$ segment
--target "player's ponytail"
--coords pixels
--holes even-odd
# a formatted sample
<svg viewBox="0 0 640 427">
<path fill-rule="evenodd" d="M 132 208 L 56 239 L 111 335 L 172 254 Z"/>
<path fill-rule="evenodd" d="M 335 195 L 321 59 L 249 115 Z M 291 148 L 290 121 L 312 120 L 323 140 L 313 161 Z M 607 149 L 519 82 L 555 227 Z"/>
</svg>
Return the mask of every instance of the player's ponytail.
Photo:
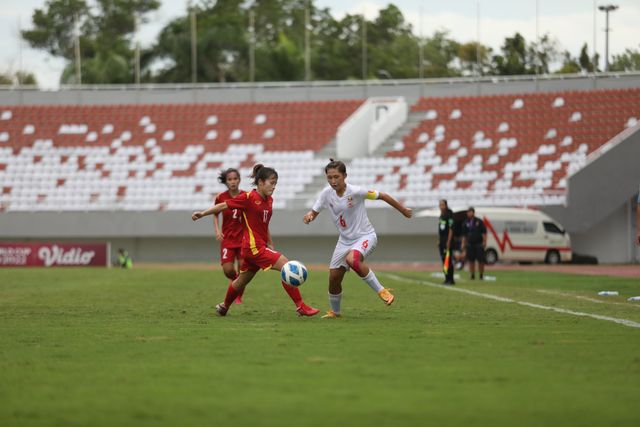
<svg viewBox="0 0 640 427">
<path fill-rule="evenodd" d="M 257 164 L 253 167 L 253 171 L 250 177 L 253 181 L 253 185 L 257 186 L 259 180 L 265 181 L 270 178 L 274 177 L 278 180 L 278 174 L 274 168 L 266 167 L 262 164 Z"/>
<path fill-rule="evenodd" d="M 227 178 L 227 176 L 231 173 L 235 173 L 237 174 L 239 179 L 240 179 L 240 174 L 238 170 L 234 168 L 228 168 L 228 169 L 221 171 L 218 177 L 218 181 L 222 184 L 226 184 Z"/>
<path fill-rule="evenodd" d="M 344 162 L 330 158 L 330 162 L 325 166 L 325 174 L 327 173 L 329 169 L 334 169 L 338 170 L 341 174 L 346 175 L 346 166 Z"/>
</svg>

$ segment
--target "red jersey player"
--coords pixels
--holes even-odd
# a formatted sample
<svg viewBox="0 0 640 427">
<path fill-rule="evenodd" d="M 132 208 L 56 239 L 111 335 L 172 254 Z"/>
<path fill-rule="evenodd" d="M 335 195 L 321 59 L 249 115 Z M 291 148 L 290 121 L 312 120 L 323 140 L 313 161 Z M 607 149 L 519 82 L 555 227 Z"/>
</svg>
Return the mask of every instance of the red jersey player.
<svg viewBox="0 0 640 427">
<path fill-rule="evenodd" d="M 226 277 L 233 281 L 238 275 L 235 264 L 238 260 L 238 267 L 241 263 L 241 252 L 243 233 L 242 214 L 240 210 L 236 209 L 229 209 L 222 212 L 223 222 L 221 231 L 219 225 L 218 215 L 213 215 L 213 220 L 216 234 L 216 238 L 220 242 L 220 256 L 222 268 Z M 241 180 L 237 169 L 230 168 L 221 172 L 217 180 L 226 186 L 228 190 L 218 194 L 213 205 L 224 202 L 237 196 L 242 191 L 238 188 Z M 238 304 L 242 303 L 242 293 L 234 301 Z"/>
<path fill-rule="evenodd" d="M 221 316 L 225 316 L 236 297 L 243 292 L 245 287 L 253 278 L 258 271 L 272 269 L 279 272 L 282 267 L 288 260 L 285 256 L 274 250 L 272 241 L 268 226 L 272 215 L 272 195 L 277 184 L 278 174 L 274 169 L 258 164 L 253 167 L 252 179 L 256 189 L 250 192 L 242 193 L 235 197 L 201 212 L 194 212 L 191 217 L 194 221 L 211 214 L 215 215 L 227 209 L 241 209 L 244 221 L 243 242 L 241 254 L 242 262 L 239 276 L 229 285 L 224 301 L 216 306 L 217 313 Z M 319 310 L 308 306 L 304 303 L 298 288 L 282 282 L 282 286 L 295 304 L 298 315 L 303 316 L 314 316 Z"/>
</svg>

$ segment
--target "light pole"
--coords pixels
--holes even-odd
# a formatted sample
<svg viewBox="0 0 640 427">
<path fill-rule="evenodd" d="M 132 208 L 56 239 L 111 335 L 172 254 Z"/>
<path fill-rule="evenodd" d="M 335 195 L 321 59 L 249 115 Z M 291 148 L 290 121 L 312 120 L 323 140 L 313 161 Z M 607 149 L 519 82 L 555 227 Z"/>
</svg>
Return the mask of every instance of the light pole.
<svg viewBox="0 0 640 427">
<path fill-rule="evenodd" d="M 197 43 L 196 12 L 195 8 L 192 4 L 192 0 L 188 0 L 188 7 L 190 19 L 190 28 L 191 50 L 191 82 L 196 84 L 197 80 Z"/>
<path fill-rule="evenodd" d="M 605 43 L 605 71 L 609 71 L 609 34 L 610 30 L 609 25 L 609 13 L 615 11 L 620 7 L 617 5 L 610 4 L 597 7 L 599 10 L 605 12 L 606 16 L 606 23 L 605 32 L 606 36 Z"/>
</svg>

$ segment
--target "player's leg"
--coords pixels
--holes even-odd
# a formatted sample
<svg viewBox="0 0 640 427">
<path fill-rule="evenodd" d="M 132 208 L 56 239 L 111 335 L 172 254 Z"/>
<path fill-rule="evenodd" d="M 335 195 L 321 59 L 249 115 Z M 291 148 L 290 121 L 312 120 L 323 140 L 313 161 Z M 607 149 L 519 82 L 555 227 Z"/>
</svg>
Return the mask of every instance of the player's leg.
<svg viewBox="0 0 640 427">
<path fill-rule="evenodd" d="M 466 258 L 468 262 L 470 275 L 470 279 L 473 280 L 475 279 L 475 263 L 476 259 L 475 254 L 474 248 L 475 249 L 473 245 L 468 245 L 466 249 Z"/>
<path fill-rule="evenodd" d="M 229 308 L 236 298 L 243 293 L 246 286 L 253 278 L 258 270 L 250 267 L 242 270 L 238 276 L 229 286 L 223 303 L 218 304 L 215 309 L 220 316 L 225 316 Z"/>
<path fill-rule="evenodd" d="M 329 266 L 329 281 L 328 294 L 330 310 L 327 313 L 323 318 L 332 318 L 339 317 L 341 311 L 342 285 L 344 274 L 348 271 L 349 267 L 346 261 L 346 257 L 351 251 L 351 244 L 346 244 L 342 242 L 338 241 L 334 249 Z"/>
<path fill-rule="evenodd" d="M 377 237 L 374 235 L 368 235 L 358 241 L 346 258 L 346 262 L 371 289 L 376 292 L 379 296 L 387 305 L 391 305 L 394 300 L 394 296 L 380 283 L 376 275 L 365 262 L 365 257 L 373 252 L 377 244 Z"/>
<path fill-rule="evenodd" d="M 236 259 L 238 259 L 240 252 L 240 248 L 229 247 L 223 240 L 223 244 L 221 246 L 221 264 L 223 272 L 228 279 L 232 282 L 238 277 L 238 272 L 240 268 L 236 269 L 235 264 Z M 235 302 L 239 304 L 242 302 L 242 294 L 240 294 Z"/>
<path fill-rule="evenodd" d="M 299 288 L 288 284 L 281 280 L 282 287 L 292 300 L 296 306 L 297 313 L 301 316 L 312 316 L 318 313 L 318 309 L 309 306 L 305 304 L 301 295 Z M 287 258 L 277 252 L 267 249 L 266 252 L 270 251 L 278 255 L 278 258 L 271 263 L 271 269 L 280 272 L 285 263 L 289 261 Z M 270 254 L 266 254 L 266 256 L 271 256 Z"/>
<path fill-rule="evenodd" d="M 222 266 L 223 272 L 226 277 L 232 281 L 236 279 L 238 275 L 234 262 L 226 262 L 222 264 Z"/>
<path fill-rule="evenodd" d="M 333 318 L 340 317 L 341 313 L 342 284 L 342 282 L 346 271 L 346 267 L 342 266 L 335 268 L 330 268 L 329 275 L 329 290 L 328 294 L 330 309 L 322 318 Z"/>
<path fill-rule="evenodd" d="M 477 256 L 478 258 L 479 272 L 479 276 L 480 280 L 484 280 L 484 269 L 485 265 L 484 254 L 484 249 L 482 245 L 478 245 L 478 252 Z"/>
</svg>

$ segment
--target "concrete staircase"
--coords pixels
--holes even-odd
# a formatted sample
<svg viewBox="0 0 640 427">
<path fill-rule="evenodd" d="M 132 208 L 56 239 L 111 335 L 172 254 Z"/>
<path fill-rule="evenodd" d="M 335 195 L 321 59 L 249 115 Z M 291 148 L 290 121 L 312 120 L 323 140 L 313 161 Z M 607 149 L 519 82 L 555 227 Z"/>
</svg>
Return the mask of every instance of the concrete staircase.
<svg viewBox="0 0 640 427">
<path fill-rule="evenodd" d="M 400 127 L 384 142 L 372 153 L 371 157 L 382 157 L 388 152 L 394 149 L 395 142 L 402 141 L 404 137 L 411 133 L 414 128 L 418 126 L 424 116 L 424 112 L 410 112 L 407 121 Z M 314 195 L 327 185 L 326 179 L 324 173 L 320 173 L 308 184 L 307 184 L 302 192 L 298 194 L 298 197 L 290 201 L 287 208 L 294 209 L 303 209 L 307 208 L 306 203 L 314 197 Z M 324 159 L 328 163 L 330 158 L 335 158 L 337 151 L 335 138 L 315 154 L 315 158 Z"/>
<path fill-rule="evenodd" d="M 387 152 L 392 151 L 396 142 L 401 141 L 417 127 L 424 117 L 425 112 L 412 112 L 410 111 L 406 122 L 400 127 L 384 142 L 376 149 L 372 155 L 372 157 L 383 157 Z"/>
</svg>

